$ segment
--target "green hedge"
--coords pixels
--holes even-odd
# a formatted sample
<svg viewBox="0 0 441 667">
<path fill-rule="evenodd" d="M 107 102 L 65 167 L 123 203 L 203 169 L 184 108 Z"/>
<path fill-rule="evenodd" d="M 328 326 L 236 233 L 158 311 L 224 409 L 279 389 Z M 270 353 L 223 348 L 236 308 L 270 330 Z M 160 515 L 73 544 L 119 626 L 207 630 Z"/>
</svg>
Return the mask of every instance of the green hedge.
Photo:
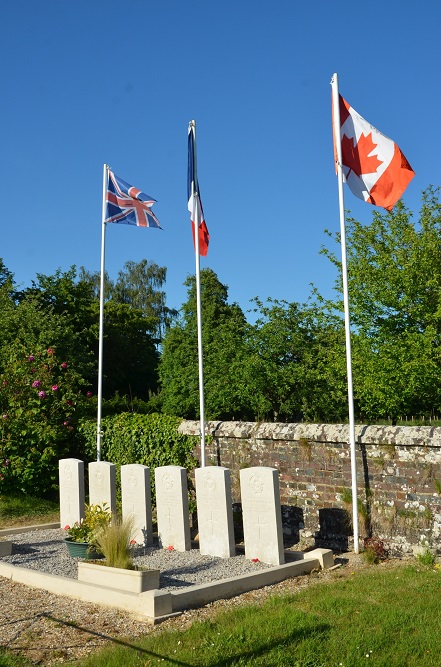
<svg viewBox="0 0 441 667">
<path fill-rule="evenodd" d="M 111 462 L 118 466 L 136 463 L 148 466 L 151 471 L 152 495 L 154 499 L 154 469 L 161 466 L 170 465 L 176 465 L 185 467 L 189 473 L 196 466 L 197 462 L 192 453 L 197 442 L 197 438 L 178 433 L 178 428 L 182 420 L 176 417 L 157 413 L 150 414 L 122 413 L 118 415 L 103 418 L 101 422 L 103 436 L 101 444 L 101 460 Z M 88 461 L 96 460 L 96 422 L 88 420 L 83 420 L 78 428 L 85 440 L 85 455 Z"/>
</svg>

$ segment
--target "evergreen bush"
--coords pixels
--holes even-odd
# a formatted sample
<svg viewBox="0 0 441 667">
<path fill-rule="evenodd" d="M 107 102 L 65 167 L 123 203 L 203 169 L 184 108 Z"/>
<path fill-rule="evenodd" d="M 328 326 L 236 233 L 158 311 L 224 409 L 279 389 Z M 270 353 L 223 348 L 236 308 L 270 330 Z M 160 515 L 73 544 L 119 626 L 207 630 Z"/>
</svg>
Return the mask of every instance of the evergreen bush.
<svg viewBox="0 0 441 667">
<path fill-rule="evenodd" d="M 186 468 L 189 473 L 196 466 L 197 462 L 192 453 L 198 438 L 185 435 L 179 433 L 178 428 L 182 420 L 177 417 L 158 413 L 148 414 L 122 413 L 118 415 L 103 418 L 101 422 L 102 432 L 101 459 L 111 462 L 118 466 L 136 463 L 148 466 L 151 472 L 152 495 L 154 499 L 154 469 L 161 466 L 170 465 L 178 465 Z M 89 420 L 83 420 L 79 427 L 80 433 L 84 436 L 86 457 L 90 461 L 96 460 L 96 422 Z"/>
</svg>

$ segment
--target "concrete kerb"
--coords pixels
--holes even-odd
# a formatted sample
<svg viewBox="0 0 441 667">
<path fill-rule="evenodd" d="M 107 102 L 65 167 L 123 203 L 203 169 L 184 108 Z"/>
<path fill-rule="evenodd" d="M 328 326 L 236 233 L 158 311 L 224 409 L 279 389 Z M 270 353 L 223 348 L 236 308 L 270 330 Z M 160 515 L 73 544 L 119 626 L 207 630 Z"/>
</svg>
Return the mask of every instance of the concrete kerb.
<svg viewBox="0 0 441 667">
<path fill-rule="evenodd" d="M 11 555 L 12 551 L 12 542 L 4 539 L 5 538 L 0 538 L 0 557 L 4 556 L 8 556 Z"/>
<path fill-rule="evenodd" d="M 0 557 L 7 556 L 11 555 L 12 551 L 12 542 L 4 538 L 9 535 L 29 532 L 33 530 L 46 529 L 55 529 L 60 527 L 60 523 L 49 523 L 47 524 L 41 524 L 33 526 L 18 527 L 10 529 L 4 529 L 0 530 Z"/>
<path fill-rule="evenodd" d="M 40 530 L 47 530 L 60 528 L 60 522 L 53 522 L 55 523 L 40 524 L 36 525 L 24 526 L 7 529 L 0 529 L 0 538 L 9 535 L 14 534 L 18 534 Z"/>
<path fill-rule="evenodd" d="M 199 607 L 219 599 L 233 597 L 242 593 L 280 582 L 288 578 L 307 574 L 316 569 L 333 567 L 333 555 L 331 550 L 323 549 L 316 549 L 307 553 L 286 551 L 286 558 L 290 562 L 253 573 L 200 585 L 191 586 L 181 591 L 163 591 L 156 589 L 138 594 L 122 592 L 118 590 L 57 575 L 42 572 L 0 562 L 0 576 L 22 584 L 87 602 L 109 606 L 129 612 L 150 623 L 155 623 L 180 613 L 185 609 Z"/>
</svg>

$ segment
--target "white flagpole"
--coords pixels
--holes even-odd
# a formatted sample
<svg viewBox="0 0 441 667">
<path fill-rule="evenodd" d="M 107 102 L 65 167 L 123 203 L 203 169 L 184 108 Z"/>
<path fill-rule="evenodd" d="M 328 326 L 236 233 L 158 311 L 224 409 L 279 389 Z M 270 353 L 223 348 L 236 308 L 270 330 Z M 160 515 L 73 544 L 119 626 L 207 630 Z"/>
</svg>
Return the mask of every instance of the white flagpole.
<svg viewBox="0 0 441 667">
<path fill-rule="evenodd" d="M 199 192 L 195 190 L 194 195 L 196 199 L 196 204 L 193 208 L 195 215 L 194 225 L 195 239 L 196 277 L 197 318 L 198 356 L 199 380 L 200 423 L 201 467 L 205 467 L 205 426 L 204 403 L 203 353 L 202 336 L 201 300 L 200 279 L 200 255 L 199 232 Z M 194 186 L 196 187 L 198 183 L 197 173 L 196 132 L 196 124 L 193 119 L 188 126 L 193 135 L 194 142 L 193 163 Z"/>
<path fill-rule="evenodd" d="M 334 139 L 337 156 L 337 167 L 338 183 L 342 261 L 342 270 L 344 305 L 346 350 L 347 373 L 350 443 L 352 494 L 352 514 L 354 545 L 355 554 L 359 552 L 358 510 L 357 485 L 355 431 L 353 392 L 352 370 L 349 303 L 348 292 L 347 263 L 344 200 L 340 121 L 340 115 L 338 81 L 338 77 L 336 73 L 331 78 L 333 106 L 333 125 Z"/>
<path fill-rule="evenodd" d="M 108 175 L 108 166 L 104 163 L 103 176 L 103 188 L 102 211 L 102 232 L 101 255 L 100 299 L 99 330 L 98 374 L 98 397 L 97 420 L 97 461 L 101 460 L 101 441 L 102 433 L 101 429 L 102 407 L 102 386 L 103 364 L 103 336 L 104 314 L 104 297 L 105 275 L 105 241 L 106 225 L 105 221 L 106 215 L 106 199 Z"/>
</svg>

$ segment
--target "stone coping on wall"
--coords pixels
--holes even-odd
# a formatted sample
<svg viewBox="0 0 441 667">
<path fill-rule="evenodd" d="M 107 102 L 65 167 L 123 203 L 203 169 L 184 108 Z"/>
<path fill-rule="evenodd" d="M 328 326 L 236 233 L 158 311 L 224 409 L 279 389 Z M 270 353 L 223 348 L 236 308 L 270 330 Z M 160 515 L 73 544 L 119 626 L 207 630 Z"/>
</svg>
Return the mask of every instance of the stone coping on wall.
<svg viewBox="0 0 441 667">
<path fill-rule="evenodd" d="M 349 443 L 349 424 L 343 424 L 271 423 L 210 421 L 205 423 L 205 434 L 217 438 L 229 438 L 233 439 L 298 441 L 304 439 L 312 442 L 331 443 Z M 356 425 L 355 430 L 356 442 L 360 444 L 379 445 L 387 444 L 406 447 L 422 447 L 427 446 L 441 448 L 441 427 L 421 426 L 394 426 Z M 200 421 L 182 421 L 178 431 L 184 435 L 198 436 L 200 432 Z"/>
</svg>

